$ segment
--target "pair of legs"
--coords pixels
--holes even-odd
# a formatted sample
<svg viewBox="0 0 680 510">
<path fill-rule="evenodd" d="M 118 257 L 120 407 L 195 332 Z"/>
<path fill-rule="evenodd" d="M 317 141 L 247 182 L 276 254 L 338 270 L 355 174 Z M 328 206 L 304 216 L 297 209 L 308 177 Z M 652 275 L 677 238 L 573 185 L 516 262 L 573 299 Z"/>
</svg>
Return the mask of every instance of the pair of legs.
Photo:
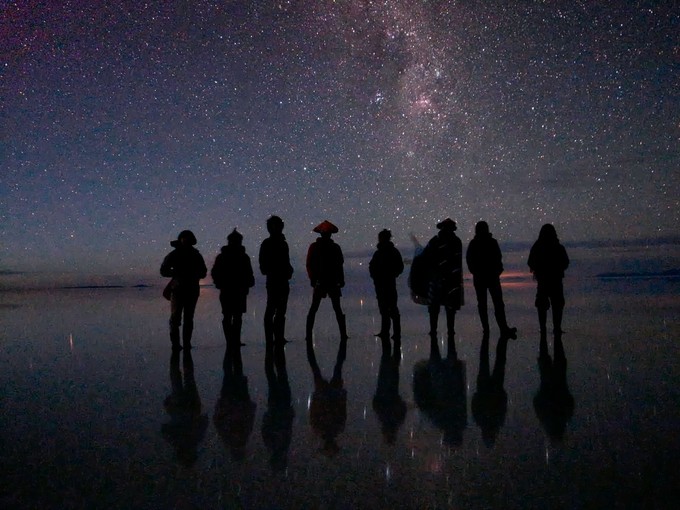
<svg viewBox="0 0 680 510">
<path fill-rule="evenodd" d="M 447 329 L 448 357 L 452 359 L 457 358 L 455 343 L 455 320 L 456 310 L 453 306 L 444 305 L 446 316 Z M 438 322 L 440 308 L 441 304 L 430 304 L 428 307 L 430 326 L 430 332 L 429 332 L 432 342 L 432 347 L 436 343 Z"/>
<path fill-rule="evenodd" d="M 393 334 L 392 338 L 395 340 L 400 340 L 401 336 L 400 314 L 397 303 L 398 299 L 396 288 L 389 287 L 385 288 L 376 287 L 376 295 L 378 303 L 379 312 L 381 316 L 381 327 L 380 332 L 376 335 L 384 339 L 388 339 L 390 335 L 390 325 L 393 329 Z"/>
<path fill-rule="evenodd" d="M 315 287 L 313 292 L 312 301 L 306 320 L 306 340 L 309 342 L 312 338 L 315 317 L 322 299 L 327 296 L 330 298 L 339 328 L 341 340 L 345 340 L 348 338 L 346 330 L 346 320 L 340 304 L 340 289 L 333 289 L 327 290 L 322 287 Z"/>
<path fill-rule="evenodd" d="M 547 312 L 552 306 L 553 330 L 555 334 L 560 334 L 563 332 L 561 328 L 563 312 L 565 302 L 562 282 L 561 278 L 551 280 L 538 280 L 537 285 L 537 291 L 535 303 L 538 312 L 540 332 L 544 336 L 546 332 Z"/>
<path fill-rule="evenodd" d="M 227 353 L 234 349 L 240 349 L 241 343 L 240 339 L 241 335 L 243 307 L 239 305 L 233 297 L 225 295 L 222 291 L 220 295 L 220 302 L 223 316 L 222 325 L 227 347 Z"/>
<path fill-rule="evenodd" d="M 172 349 L 177 351 L 181 349 L 180 340 L 180 324 L 182 327 L 183 348 L 191 349 L 191 341 L 193 330 L 193 322 L 195 310 L 200 291 L 197 285 L 196 288 L 182 289 L 184 288 L 177 288 L 172 292 L 171 301 L 171 313 L 169 323 Z"/>
<path fill-rule="evenodd" d="M 284 336 L 287 305 L 289 294 L 289 285 L 286 281 L 285 283 L 276 285 L 267 284 L 267 300 L 264 315 L 264 325 L 266 344 L 269 345 L 275 342 L 283 345 L 286 341 Z"/>
<path fill-rule="evenodd" d="M 516 328 L 510 328 L 507 323 L 500 281 L 499 277 L 489 278 L 483 278 L 474 276 L 473 281 L 476 294 L 478 306 L 478 310 L 484 333 L 489 334 L 489 326 L 487 300 L 487 290 L 491 297 L 494 308 L 494 313 L 496 321 L 502 336 L 513 336 L 516 332 Z"/>
</svg>

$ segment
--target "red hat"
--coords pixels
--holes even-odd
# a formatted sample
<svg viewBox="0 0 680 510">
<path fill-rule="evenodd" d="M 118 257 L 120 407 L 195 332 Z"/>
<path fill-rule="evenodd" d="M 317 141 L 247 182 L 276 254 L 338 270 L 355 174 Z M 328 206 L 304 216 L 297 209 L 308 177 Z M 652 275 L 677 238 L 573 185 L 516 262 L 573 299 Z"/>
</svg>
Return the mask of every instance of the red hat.
<svg viewBox="0 0 680 510">
<path fill-rule="evenodd" d="M 332 233 L 330 234 L 336 233 L 340 230 L 333 224 L 327 220 L 325 220 L 315 227 L 312 231 L 320 234 L 325 233 Z"/>
</svg>

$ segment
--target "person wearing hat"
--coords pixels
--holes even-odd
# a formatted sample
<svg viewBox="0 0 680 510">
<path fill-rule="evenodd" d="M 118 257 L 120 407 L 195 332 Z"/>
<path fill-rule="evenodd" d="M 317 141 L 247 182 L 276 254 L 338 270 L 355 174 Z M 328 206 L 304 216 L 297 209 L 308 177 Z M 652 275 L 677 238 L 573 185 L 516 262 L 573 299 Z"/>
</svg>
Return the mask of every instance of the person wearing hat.
<svg viewBox="0 0 680 510">
<path fill-rule="evenodd" d="M 376 336 L 388 341 L 390 333 L 390 323 L 393 328 L 393 338 L 396 344 L 400 341 L 401 337 L 400 315 L 398 307 L 398 296 L 396 286 L 396 278 L 403 272 L 404 266 L 401 254 L 391 241 L 392 234 L 390 230 L 384 229 L 378 233 L 377 249 L 369 263 L 369 273 L 374 283 L 378 306 L 381 317 L 381 330 Z"/>
<path fill-rule="evenodd" d="M 173 351 L 179 351 L 182 347 L 180 343 L 180 333 L 179 329 L 183 319 L 182 333 L 183 345 L 184 349 L 190 349 L 193 329 L 193 322 L 196 305 L 200 292 L 199 281 L 207 275 L 207 269 L 203 257 L 194 246 L 198 243 L 195 236 L 190 230 L 183 230 L 178 236 L 177 240 L 171 241 L 171 246 L 175 248 L 164 259 L 161 265 L 160 272 L 162 276 L 172 278 L 163 295 L 171 301 L 170 336 Z"/>
<path fill-rule="evenodd" d="M 555 335 L 562 335 L 561 324 L 565 302 L 563 290 L 563 281 L 564 273 L 570 264 L 565 248 L 559 241 L 555 227 L 551 224 L 546 224 L 541 227 L 538 239 L 531 248 L 528 260 L 528 265 L 537 283 L 537 291 L 535 301 L 535 305 L 538 311 L 540 332 L 542 338 L 546 335 L 547 310 L 552 306 L 553 327 Z"/>
<path fill-rule="evenodd" d="M 437 224 L 439 233 L 429 241 L 423 252 L 424 258 L 427 262 L 428 272 L 428 307 L 430 326 L 430 335 L 433 341 L 436 341 L 440 307 L 444 306 L 446 312 L 448 351 L 449 358 L 456 358 L 455 339 L 455 313 L 464 304 L 462 265 L 462 243 L 455 233 L 457 226 L 453 220 L 448 218 Z"/>
<path fill-rule="evenodd" d="M 507 324 L 500 280 L 500 275 L 503 271 L 502 256 L 498 243 L 491 235 L 487 222 L 479 221 L 475 227 L 475 236 L 469 243 L 466 254 L 467 267 L 473 276 L 473 282 L 476 294 L 479 314 L 483 329 L 484 336 L 489 334 L 489 326 L 487 304 L 487 290 L 491 296 L 494 308 L 494 313 L 502 338 L 516 338 L 516 328 L 511 328 Z"/>
<path fill-rule="evenodd" d="M 279 216 L 271 216 L 266 223 L 267 229 L 270 235 L 262 242 L 259 253 L 259 264 L 261 273 L 266 276 L 267 301 L 264 316 L 264 326 L 266 343 L 269 347 L 275 342 L 279 345 L 285 344 L 285 325 L 287 305 L 289 294 L 289 281 L 293 274 L 293 269 L 290 263 L 289 249 L 283 233 L 284 223 Z"/>
<path fill-rule="evenodd" d="M 222 247 L 220 252 L 217 256 L 211 271 L 211 276 L 215 285 L 220 291 L 219 297 L 223 316 L 222 326 L 227 346 L 226 358 L 237 357 L 240 352 L 241 340 L 242 314 L 246 312 L 247 298 L 250 288 L 254 286 L 254 276 L 250 259 L 246 253 L 245 248 L 242 244 L 243 236 L 235 228 L 227 237 L 227 245 Z"/>
<path fill-rule="evenodd" d="M 306 341 L 311 342 L 316 313 L 322 299 L 326 297 L 330 298 L 339 328 L 341 340 L 347 340 L 346 319 L 340 304 L 341 290 L 345 283 L 343 266 L 344 260 L 341 248 L 331 239 L 331 235 L 338 232 L 338 228 L 326 219 L 325 221 L 313 228 L 313 232 L 319 233 L 320 237 L 309 246 L 306 262 L 307 271 L 313 291 L 312 302 L 306 319 Z"/>
</svg>

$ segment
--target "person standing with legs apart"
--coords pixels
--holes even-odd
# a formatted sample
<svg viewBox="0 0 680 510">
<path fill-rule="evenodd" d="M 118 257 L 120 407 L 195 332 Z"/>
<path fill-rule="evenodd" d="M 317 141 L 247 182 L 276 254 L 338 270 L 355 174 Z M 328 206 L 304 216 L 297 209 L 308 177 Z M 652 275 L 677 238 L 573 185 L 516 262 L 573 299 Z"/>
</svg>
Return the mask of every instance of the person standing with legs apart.
<svg viewBox="0 0 680 510">
<path fill-rule="evenodd" d="M 491 235 L 487 222 L 481 221 L 475 225 L 475 237 L 470 241 L 466 254 L 466 259 L 469 271 L 473 274 L 473 282 L 477 298 L 478 310 L 485 336 L 489 334 L 489 326 L 487 304 L 487 290 L 491 296 L 496 320 L 502 337 L 516 339 L 516 328 L 511 328 L 507 324 L 500 280 L 500 275 L 503 271 L 502 256 L 498 243 Z"/>
<path fill-rule="evenodd" d="M 235 228 L 227 237 L 228 244 L 222 247 L 215 260 L 211 273 L 215 285 L 220 291 L 220 301 L 223 317 L 222 325 L 227 345 L 227 358 L 232 354 L 236 357 L 240 353 L 241 339 L 242 314 L 246 312 L 247 298 L 250 288 L 254 286 L 254 277 L 250 259 L 242 245 L 243 236 Z"/>
<path fill-rule="evenodd" d="M 183 347 L 190 350 L 193 328 L 193 320 L 197 302 L 200 292 L 199 281 L 207 275 L 207 269 L 203 257 L 194 246 L 198 243 L 195 236 L 190 230 L 183 230 L 178 236 L 177 240 L 170 243 L 175 249 L 166 256 L 161 265 L 160 272 L 162 276 L 172 278 L 162 294 L 171 302 L 171 314 L 169 322 L 170 330 L 170 338 L 173 351 L 178 351 L 183 348 L 180 344 L 180 325 L 182 325 L 182 315 L 184 320 L 182 330 Z"/>
<path fill-rule="evenodd" d="M 289 281 L 294 273 L 290 262 L 288 245 L 283 234 L 284 223 L 279 216 L 272 216 L 265 222 L 270 236 L 262 242 L 259 253 L 259 264 L 261 273 L 266 276 L 267 301 L 264 316 L 264 325 L 266 344 L 270 345 L 274 342 L 278 345 L 283 345 L 286 341 L 284 336 L 287 305 L 289 294 Z"/>
<path fill-rule="evenodd" d="M 537 283 L 537 290 L 535 304 L 538 311 L 540 331 L 542 337 L 546 335 L 547 310 L 552 306 L 553 327 L 555 335 L 560 335 L 564 332 L 561 330 L 563 311 L 565 302 L 562 282 L 565 270 L 569 267 L 569 259 L 564 246 L 560 244 L 555 228 L 552 224 L 546 224 L 541 227 L 538 239 L 531 248 L 528 260 L 528 265 Z"/>
<path fill-rule="evenodd" d="M 369 273 L 374 283 L 379 310 L 381 317 L 381 331 L 376 335 L 384 341 L 389 340 L 391 323 L 393 328 L 393 338 L 395 344 L 400 342 L 401 336 L 400 314 L 398 307 L 398 296 L 396 286 L 396 278 L 403 272 L 404 266 L 401 254 L 391 241 L 392 234 L 390 230 L 384 228 L 378 235 L 377 249 L 369 262 Z"/>
<path fill-rule="evenodd" d="M 306 341 L 311 343 L 316 313 L 322 299 L 326 297 L 330 298 L 339 328 L 341 340 L 347 340 L 346 320 L 340 304 L 341 290 L 345 283 L 343 266 L 344 260 L 341 248 L 331 239 L 331 235 L 338 232 L 338 228 L 330 222 L 326 220 L 314 228 L 313 232 L 319 233 L 320 237 L 309 246 L 306 262 L 306 267 L 313 291 L 312 302 L 306 319 Z"/>
<path fill-rule="evenodd" d="M 429 272 L 428 297 L 428 308 L 430 324 L 430 335 L 433 342 L 437 341 L 437 331 L 440 306 L 444 306 L 446 313 L 447 328 L 448 358 L 457 359 L 455 344 L 455 314 L 464 303 L 462 265 L 462 243 L 455 233 L 457 226 L 455 221 L 448 218 L 437 224 L 440 233 L 429 241 L 423 252 L 423 256 Z"/>
</svg>

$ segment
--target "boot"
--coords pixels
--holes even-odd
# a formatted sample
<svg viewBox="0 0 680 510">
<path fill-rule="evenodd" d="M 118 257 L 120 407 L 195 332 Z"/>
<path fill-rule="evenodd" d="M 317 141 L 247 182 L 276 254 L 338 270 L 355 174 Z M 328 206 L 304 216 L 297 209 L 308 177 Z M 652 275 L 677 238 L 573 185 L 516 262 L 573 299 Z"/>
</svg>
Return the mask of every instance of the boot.
<svg viewBox="0 0 680 510">
<path fill-rule="evenodd" d="M 285 317 L 280 319 L 276 317 L 274 324 L 274 340 L 276 345 L 283 346 L 287 341 L 285 338 Z"/>
<path fill-rule="evenodd" d="M 172 349 L 173 352 L 178 352 L 183 348 L 180 344 L 180 337 L 179 328 L 171 326 L 170 331 L 170 337 Z"/>
<path fill-rule="evenodd" d="M 439 309 L 432 307 L 429 310 L 429 320 L 430 328 L 429 335 L 434 338 L 438 337 L 437 336 L 437 331 L 438 323 Z"/>
<path fill-rule="evenodd" d="M 264 322 L 264 326 L 265 338 L 266 345 L 272 345 L 274 341 L 274 326 L 272 322 L 268 320 Z"/>
<path fill-rule="evenodd" d="M 193 326 L 188 326 L 185 324 L 183 328 L 183 332 L 182 336 L 183 340 L 183 346 L 185 350 L 188 350 L 192 348 L 191 342 L 193 330 Z"/>
<path fill-rule="evenodd" d="M 457 354 L 455 344 L 455 310 L 446 309 L 447 329 L 447 358 L 453 360 L 457 360 Z"/>
<path fill-rule="evenodd" d="M 389 338 L 390 324 L 390 319 L 388 315 L 381 315 L 381 325 L 380 332 L 375 335 L 376 336 L 382 338 Z"/>
<path fill-rule="evenodd" d="M 547 309 L 538 309 L 539 325 L 541 337 L 542 336 L 546 334 Z"/>
<path fill-rule="evenodd" d="M 401 337 L 401 330 L 400 315 L 399 313 L 395 313 L 392 318 L 393 328 L 393 334 L 392 339 L 396 341 L 394 342 L 400 341 Z"/>
<path fill-rule="evenodd" d="M 488 314 L 486 309 L 478 306 L 478 310 L 483 330 L 483 334 L 488 335 L 489 333 L 489 327 Z"/>
<path fill-rule="evenodd" d="M 306 321 L 306 331 L 305 338 L 307 342 L 311 342 L 313 337 L 313 333 L 314 321 L 315 317 L 311 315 L 308 315 Z"/>
<path fill-rule="evenodd" d="M 346 327 L 346 316 L 343 314 L 339 314 L 337 317 L 337 321 L 338 323 L 341 340 L 347 340 L 348 338 Z"/>
<path fill-rule="evenodd" d="M 227 320 L 223 318 L 222 325 L 223 333 L 224 335 L 226 344 L 229 345 L 230 333 L 230 326 Z"/>
<path fill-rule="evenodd" d="M 564 332 L 561 328 L 563 309 L 557 306 L 553 306 L 552 315 L 553 319 L 554 335 L 560 335 Z"/>
</svg>

